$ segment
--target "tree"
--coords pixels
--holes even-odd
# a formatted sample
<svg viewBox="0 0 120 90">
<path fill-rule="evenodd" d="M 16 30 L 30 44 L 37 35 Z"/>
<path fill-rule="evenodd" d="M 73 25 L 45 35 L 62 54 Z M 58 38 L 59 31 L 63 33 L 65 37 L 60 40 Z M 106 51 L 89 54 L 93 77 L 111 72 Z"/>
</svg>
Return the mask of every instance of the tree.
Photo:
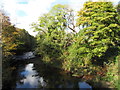
<svg viewBox="0 0 120 90">
<path fill-rule="evenodd" d="M 80 27 L 82 26 L 82 28 L 75 38 L 74 41 L 75 41 L 69 49 L 69 51 L 68 49 L 69 55 L 67 56 L 67 60 L 66 62 L 69 70 L 73 71 L 78 70 L 82 67 L 87 67 L 92 64 L 92 60 L 99 60 L 101 57 L 106 56 L 106 53 L 110 53 L 111 56 L 111 53 L 118 51 L 119 47 L 120 37 L 120 28 L 118 19 L 116 18 L 118 15 L 116 11 L 111 2 L 92 2 L 90 1 L 85 3 L 83 9 L 81 9 L 78 13 L 77 25 Z M 98 61 L 99 63 L 102 61 Z"/>
<path fill-rule="evenodd" d="M 65 24 L 66 20 L 64 18 L 64 14 L 66 13 L 62 13 L 65 11 L 62 11 L 62 6 L 59 7 L 59 4 L 58 6 L 53 7 L 51 11 L 48 13 L 41 16 L 38 21 L 40 22 L 36 25 L 37 24 L 33 24 L 33 29 L 34 27 L 35 31 L 38 31 L 37 40 L 38 45 L 37 49 L 36 49 L 39 54 L 47 57 L 51 59 L 55 58 L 60 56 L 61 52 L 61 48 L 63 47 L 65 32 L 66 25 Z M 57 8 L 60 7 L 58 8 L 60 9 L 55 9 Z"/>
<path fill-rule="evenodd" d="M 53 6 L 49 12 L 39 17 L 38 23 L 33 23 L 32 25 L 35 31 L 38 31 L 38 33 L 36 37 L 37 39 L 37 46 L 36 51 L 39 55 L 43 56 L 43 60 L 50 62 L 48 63 L 54 63 L 52 64 L 58 63 L 56 62 L 64 59 L 62 59 L 63 54 L 67 48 L 72 43 L 70 43 L 72 36 L 71 34 L 66 34 L 66 29 L 71 28 L 68 30 L 72 30 L 70 31 L 75 32 L 74 19 L 73 21 L 74 17 L 73 14 L 73 10 L 69 9 L 70 8 L 66 5 L 62 5 L 58 4 L 58 5 Z M 60 61 L 59 64 L 61 64 Z"/>
<path fill-rule="evenodd" d="M 17 45 L 16 37 L 18 34 L 17 30 L 16 29 L 13 25 L 11 25 L 9 17 L 4 14 L 5 13 L 1 11 L 0 14 L 2 18 L 2 44 L 3 54 L 3 58 L 13 54 L 13 53 L 15 53 L 10 51 L 15 50 L 18 44 Z"/>
<path fill-rule="evenodd" d="M 79 15 L 78 21 L 78 25 L 83 25 L 81 26 L 86 27 L 84 29 L 79 32 L 84 35 L 82 35 L 83 39 L 81 42 L 84 42 L 81 44 L 87 44 L 85 45 L 89 46 L 90 54 L 91 52 L 91 57 L 101 57 L 105 51 L 106 52 L 109 48 L 112 48 L 118 46 L 119 40 L 120 40 L 119 37 L 119 32 L 120 34 L 119 27 L 120 29 L 119 24 L 119 22 L 116 17 L 119 15 L 117 13 L 111 2 L 89 2 L 85 4 L 83 10 L 79 12 L 78 17 Z M 92 49 L 92 53 L 91 51 Z"/>
<path fill-rule="evenodd" d="M 3 58 L 6 57 L 16 54 L 18 54 L 18 51 L 20 54 L 20 52 L 22 53 L 26 51 L 29 51 L 33 49 L 35 45 L 35 38 L 29 34 L 26 30 L 22 29 L 20 29 L 11 24 L 9 17 L 6 15 L 5 14 L 3 11 L 0 11 L 0 14 L 2 22 L 2 35 L 1 33 L 2 39 L 2 46 L 3 52 L 2 50 L 3 54 Z"/>
<path fill-rule="evenodd" d="M 73 32 L 77 32 L 75 30 L 75 23 L 74 18 L 75 20 L 74 11 L 67 5 L 63 5 L 59 4 L 54 6 L 53 7 L 50 12 L 53 16 L 54 13 L 55 18 L 59 20 L 60 20 L 61 23 L 62 21 L 65 27 Z M 60 16 L 59 17 L 59 15 L 60 15 Z"/>
<path fill-rule="evenodd" d="M 51 29 L 52 27 L 53 29 L 57 27 L 53 26 L 54 25 L 60 26 L 56 28 L 59 28 L 61 30 L 69 29 L 70 30 L 73 32 L 77 32 L 75 30 L 75 23 L 74 18 L 75 18 L 73 10 L 66 5 L 56 4 L 58 5 L 53 6 L 51 10 L 48 12 L 50 13 L 44 14 L 40 17 L 38 21 L 39 21 L 37 25 L 37 23 L 33 23 L 32 25 L 35 31 L 40 31 L 46 33 L 46 31 Z M 53 24 L 52 26 L 51 28 L 51 24 Z M 48 20 L 49 18 L 49 22 Z"/>
<path fill-rule="evenodd" d="M 16 38 L 18 45 L 16 48 L 16 50 L 12 50 L 17 54 L 23 54 L 24 52 L 33 51 L 33 50 L 35 47 L 36 42 L 35 38 L 28 33 L 25 29 L 22 29 L 16 28 L 17 32 L 18 30 L 19 35 L 16 36 Z"/>
</svg>

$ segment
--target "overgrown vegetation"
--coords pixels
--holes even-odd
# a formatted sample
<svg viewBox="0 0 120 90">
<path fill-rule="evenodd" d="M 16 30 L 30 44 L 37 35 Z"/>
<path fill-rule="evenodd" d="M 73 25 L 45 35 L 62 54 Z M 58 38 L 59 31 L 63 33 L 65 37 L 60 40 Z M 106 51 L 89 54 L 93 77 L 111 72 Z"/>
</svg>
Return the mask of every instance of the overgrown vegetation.
<svg viewBox="0 0 120 90">
<path fill-rule="evenodd" d="M 13 55 L 18 54 L 22 54 L 24 52 L 32 50 L 35 46 L 35 38 L 29 34 L 26 30 L 17 28 L 13 25 L 11 23 L 9 18 L 5 13 L 5 12 L 1 10 L 0 12 L 2 23 L 2 35 L 1 33 L 2 37 L 2 48 L 3 52 L 2 50 L 3 63 L 5 60 L 5 58 L 7 58 Z"/>
<path fill-rule="evenodd" d="M 94 67 L 90 69 L 90 67 L 95 66 L 96 63 L 100 65 L 100 64 L 102 65 L 104 60 L 105 61 L 106 61 L 108 56 L 107 52 L 108 54 L 109 52 L 109 56 L 113 55 L 119 51 L 119 47 L 120 37 L 119 32 L 120 34 L 120 28 L 118 20 L 116 18 L 118 15 L 116 11 L 111 2 L 86 2 L 84 5 L 83 9 L 78 13 L 78 18 L 79 16 L 77 23 L 79 26 L 83 26 L 83 29 L 81 29 L 74 39 L 75 42 L 69 47 L 68 53 L 70 53 L 65 57 L 67 58 L 66 63 L 67 61 L 66 66 L 68 66 L 68 68 L 67 69 L 76 73 L 77 70 L 77 73 L 82 72 L 83 75 L 84 70 L 86 70 L 88 74 L 89 70 L 91 73 L 91 74 L 95 72 L 96 71 L 96 67 L 94 71 Z M 80 71 L 81 68 L 86 68 L 86 69 Z M 112 54 L 112 51 L 114 51 L 114 54 Z"/>
<path fill-rule="evenodd" d="M 101 73 L 107 73 L 107 75 L 105 75 L 107 79 L 107 80 L 111 82 L 110 78 L 114 80 L 114 83 L 118 81 L 118 78 L 116 79 L 117 76 L 112 76 L 109 74 L 111 69 L 113 69 L 108 66 L 109 65 L 112 66 L 114 61 L 115 62 L 114 67 L 115 70 L 119 69 L 117 67 L 118 59 L 114 60 L 113 58 L 119 56 L 120 44 L 120 29 L 119 10 L 119 6 L 118 4 L 117 9 L 113 6 L 112 2 L 95 2 L 89 1 L 85 3 L 82 9 L 78 12 L 78 17 L 76 21 L 76 26 L 75 23 L 75 17 L 73 13 L 73 10 L 68 7 L 69 6 L 59 4 L 54 6 L 47 14 L 45 14 L 39 18 L 38 23 L 33 23 L 32 25 L 35 30 L 35 31 L 39 31 L 36 37 L 37 39 L 37 45 L 36 52 L 40 55 L 42 56 L 43 60 L 44 61 L 48 64 L 55 66 L 70 72 L 75 76 L 79 76 L 96 75 L 100 77 L 103 75 L 99 75 L 100 69 L 105 68 L 109 70 Z M 78 34 L 75 29 L 76 29 L 76 27 L 80 28 Z M 114 70 L 112 70 L 111 73 L 117 74 L 119 72 L 114 72 Z M 113 87 L 117 87 L 115 83 L 114 86 L 112 82 Z M 71 30 L 71 32 L 66 32 L 67 30 Z M 103 63 L 107 63 L 108 65 L 107 65 Z M 112 58 L 111 60 L 108 59 Z"/>
<path fill-rule="evenodd" d="M 37 23 L 33 23 L 32 26 L 34 30 L 38 32 L 36 36 L 36 41 L 33 36 L 29 35 L 29 34 L 26 30 L 17 28 L 13 25 L 10 22 L 9 17 L 8 17 L 2 12 L 3 19 L 4 21 L 2 24 L 3 30 L 2 34 L 2 38 L 3 58 L 4 58 L 8 57 L 15 54 L 20 54 L 24 52 L 34 50 L 34 47 L 36 52 L 36 53 L 41 56 L 42 60 L 47 64 L 57 67 L 71 73 L 74 76 L 80 77 L 84 77 L 87 80 L 85 77 L 88 76 L 94 77 L 90 79 L 95 83 L 95 82 L 99 82 L 101 80 L 108 82 L 110 82 L 111 86 L 112 87 L 116 88 L 120 88 L 118 83 L 118 77 L 119 73 L 118 68 L 118 63 L 120 59 L 120 7 L 120 3 L 116 6 L 117 7 L 113 6 L 112 2 L 95 2 L 89 1 L 85 3 L 82 9 L 77 13 L 77 20 L 75 20 L 76 16 L 75 17 L 74 12 L 69 6 L 65 5 L 60 5 L 60 4 L 53 6 L 51 10 L 47 13 L 40 16 Z M 76 32 L 76 28 L 79 28 L 79 32 Z"/>
<path fill-rule="evenodd" d="M 106 74 L 106 77 L 104 77 L 105 80 L 110 82 L 112 86 L 112 87 L 116 87 L 116 88 L 120 89 L 120 85 L 119 76 L 119 68 L 118 64 L 119 66 L 120 55 L 118 55 L 115 59 L 115 60 L 111 62 L 111 63 L 107 65 L 108 69 L 107 67 L 108 70 Z"/>
<path fill-rule="evenodd" d="M 74 18 L 72 14 L 73 13 L 71 9 L 67 8 L 69 7 L 65 5 L 61 5 L 60 4 L 56 5 L 51 9 L 49 13 L 45 14 L 39 18 L 38 23 L 39 24 L 34 23 L 32 24 L 34 29 L 36 30 L 34 31 L 38 31 L 38 35 L 36 36 L 37 40 L 37 45 L 38 43 L 36 50 L 36 52 L 42 56 L 43 56 L 43 60 L 47 62 L 47 63 L 60 64 L 60 63 L 63 58 L 62 59 L 64 51 L 66 50 L 68 45 L 70 45 L 72 36 L 74 35 L 70 34 L 67 34 L 65 30 L 69 28 L 70 28 L 70 30 L 74 32 L 74 28 L 70 27 L 66 27 L 70 25 L 73 26 L 74 24 L 73 25 L 73 20 L 69 20 L 71 19 L 75 19 Z M 72 22 L 72 25 L 71 24 Z"/>
</svg>

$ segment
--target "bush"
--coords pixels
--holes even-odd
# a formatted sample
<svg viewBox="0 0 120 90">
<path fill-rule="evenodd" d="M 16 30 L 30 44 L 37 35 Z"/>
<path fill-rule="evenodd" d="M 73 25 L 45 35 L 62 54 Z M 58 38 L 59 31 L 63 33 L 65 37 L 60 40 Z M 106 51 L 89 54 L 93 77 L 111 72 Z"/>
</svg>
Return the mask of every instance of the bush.
<svg viewBox="0 0 120 90">
<path fill-rule="evenodd" d="M 111 62 L 108 64 L 107 65 L 107 70 L 108 70 L 105 77 L 104 77 L 106 81 L 109 81 L 110 82 L 112 87 L 120 89 L 120 83 L 119 78 L 119 74 L 118 70 L 119 72 L 119 68 L 118 64 L 120 59 L 120 55 L 118 55 L 115 60 Z"/>
</svg>

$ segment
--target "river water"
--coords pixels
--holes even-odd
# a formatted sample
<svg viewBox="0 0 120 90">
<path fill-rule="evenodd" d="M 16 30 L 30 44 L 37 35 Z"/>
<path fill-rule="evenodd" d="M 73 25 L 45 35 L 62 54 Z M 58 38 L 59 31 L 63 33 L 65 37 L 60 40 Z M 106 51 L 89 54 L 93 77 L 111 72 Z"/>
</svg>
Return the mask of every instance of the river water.
<svg viewBox="0 0 120 90">
<path fill-rule="evenodd" d="M 15 70 L 11 73 L 10 77 L 6 77 L 9 79 L 7 79 L 4 81 L 3 81 L 5 85 L 2 86 L 4 86 L 3 88 L 7 87 L 6 86 L 6 85 L 10 87 L 8 88 L 15 88 L 13 89 L 22 88 L 42 88 L 40 89 L 47 88 L 74 88 L 79 89 L 80 87 L 84 88 L 88 87 L 86 88 L 90 88 L 92 87 L 85 82 L 83 82 L 79 79 L 71 76 L 70 74 L 66 74 L 64 71 L 50 67 L 51 66 L 46 66 L 45 64 L 41 62 L 42 63 L 38 63 L 39 58 L 35 58 L 29 61 L 29 60 L 22 61 L 24 60 L 18 62 L 15 66 Z"/>
</svg>

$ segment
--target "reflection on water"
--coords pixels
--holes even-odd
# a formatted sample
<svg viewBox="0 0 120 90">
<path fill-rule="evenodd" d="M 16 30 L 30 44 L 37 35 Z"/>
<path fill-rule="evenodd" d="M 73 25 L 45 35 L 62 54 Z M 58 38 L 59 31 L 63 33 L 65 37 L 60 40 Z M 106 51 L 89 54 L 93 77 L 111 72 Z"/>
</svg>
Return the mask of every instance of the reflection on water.
<svg viewBox="0 0 120 90">
<path fill-rule="evenodd" d="M 39 66 L 42 68 L 39 68 L 38 73 L 37 70 L 36 72 L 37 68 L 35 68 L 33 63 L 30 63 L 26 65 L 24 69 L 20 72 L 19 71 L 20 75 L 20 76 L 22 79 L 21 78 L 18 82 L 17 80 L 16 87 L 17 88 L 81 88 L 79 89 L 84 88 L 90 88 L 91 90 L 91 86 L 88 84 L 84 82 L 74 81 L 71 77 L 62 75 L 60 73 L 56 72 L 53 69 L 53 71 L 49 68 L 46 69 L 45 66 L 43 69 L 43 66 Z M 40 73 L 39 71 L 40 69 Z"/>
<path fill-rule="evenodd" d="M 37 74 L 36 70 L 33 70 L 33 64 L 31 63 L 27 65 L 26 66 L 24 70 L 25 71 L 23 71 L 19 74 L 23 77 L 25 77 L 21 80 L 19 81 L 21 82 L 17 82 L 17 84 L 16 88 L 37 88 L 39 84 L 43 87 L 47 86 L 46 85 L 45 81 L 44 83 L 43 77 L 41 77 L 37 76 L 38 72 Z"/>
<path fill-rule="evenodd" d="M 19 63 L 16 65 L 16 69 L 13 74 L 9 75 L 11 77 L 7 77 L 6 80 L 2 80 L 4 81 L 3 87 L 4 86 L 5 89 L 6 87 L 6 86 L 10 88 L 17 88 L 15 89 L 22 88 L 81 88 L 79 89 L 83 88 L 87 88 L 86 87 L 91 89 L 91 86 L 88 84 L 84 82 L 82 83 L 80 79 L 73 77 L 69 74 L 66 74 L 64 71 L 56 69 L 57 68 L 53 68 L 49 66 L 47 66 L 43 63 L 38 63 L 38 62 L 34 60 L 35 61 L 31 63 L 31 61 L 29 62 L 22 63 L 24 62 Z M 7 72 L 10 71 L 9 69 Z"/>
<path fill-rule="evenodd" d="M 85 82 L 79 82 L 78 85 L 80 89 L 80 90 L 84 90 L 86 87 L 88 89 L 89 87 L 89 90 L 92 90 L 92 87 L 90 85 Z"/>
</svg>

